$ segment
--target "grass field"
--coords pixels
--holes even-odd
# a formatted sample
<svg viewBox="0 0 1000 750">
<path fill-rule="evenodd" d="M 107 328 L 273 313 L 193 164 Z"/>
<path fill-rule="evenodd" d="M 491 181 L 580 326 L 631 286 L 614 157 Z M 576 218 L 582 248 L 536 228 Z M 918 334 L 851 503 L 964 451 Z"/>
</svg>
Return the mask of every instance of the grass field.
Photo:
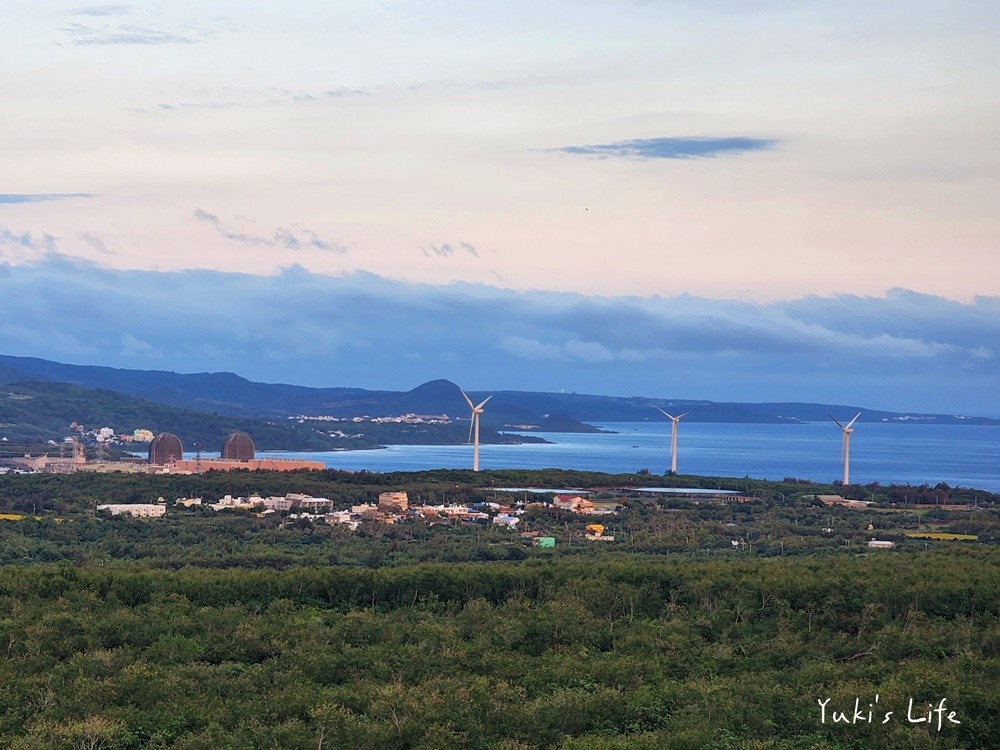
<svg viewBox="0 0 1000 750">
<path fill-rule="evenodd" d="M 975 535 L 940 532 L 930 532 L 908 531 L 904 534 L 909 538 L 925 539 L 944 540 L 977 541 L 979 536 Z"/>
</svg>

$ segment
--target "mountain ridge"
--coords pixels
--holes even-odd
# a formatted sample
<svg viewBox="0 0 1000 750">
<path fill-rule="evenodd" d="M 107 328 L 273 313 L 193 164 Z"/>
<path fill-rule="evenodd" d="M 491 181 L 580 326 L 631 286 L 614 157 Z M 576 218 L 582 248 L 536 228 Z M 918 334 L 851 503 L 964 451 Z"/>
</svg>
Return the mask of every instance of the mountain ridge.
<svg viewBox="0 0 1000 750">
<path fill-rule="evenodd" d="M 184 374 L 165 370 L 134 370 L 92 365 L 73 365 L 41 359 L 0 355 L 0 384 L 26 379 L 47 379 L 83 387 L 107 389 L 160 404 L 235 417 L 263 419 L 302 415 L 346 418 L 388 416 L 407 414 L 447 414 L 450 418 L 466 419 L 468 410 L 457 384 L 445 379 L 430 380 L 407 391 L 370 390 L 356 387 L 313 387 L 274 383 L 259 383 L 230 372 Z M 861 411 L 860 422 L 1000 425 L 1000 419 L 972 416 L 892 411 L 855 405 L 802 402 L 716 402 L 707 400 L 505 390 L 489 391 L 468 391 L 470 397 L 479 400 L 492 395 L 482 422 L 500 430 L 508 425 L 533 426 L 540 431 L 551 417 L 559 416 L 560 431 L 593 431 L 587 422 L 652 421 L 667 419 L 655 409 L 690 411 L 688 421 L 743 423 L 790 423 L 826 420 L 832 416 L 847 419 Z"/>
</svg>

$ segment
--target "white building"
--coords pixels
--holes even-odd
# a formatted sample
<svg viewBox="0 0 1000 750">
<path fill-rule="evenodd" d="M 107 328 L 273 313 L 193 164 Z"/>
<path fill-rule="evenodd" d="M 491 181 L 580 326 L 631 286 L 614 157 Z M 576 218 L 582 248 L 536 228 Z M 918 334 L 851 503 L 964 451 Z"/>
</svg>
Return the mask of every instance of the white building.
<svg viewBox="0 0 1000 750">
<path fill-rule="evenodd" d="M 325 516 L 327 525 L 339 524 L 346 526 L 355 532 L 360 525 L 360 521 L 353 517 L 350 511 L 343 510 L 329 513 Z"/>
<path fill-rule="evenodd" d="M 249 498 L 239 497 L 235 498 L 227 494 L 217 502 L 209 505 L 213 510 L 217 511 L 233 509 L 240 509 L 249 510 L 255 507 L 253 503 L 251 503 Z"/>
<path fill-rule="evenodd" d="M 98 511 L 106 511 L 114 515 L 130 515 L 136 517 L 160 517 L 165 515 L 166 511 L 166 506 L 162 504 L 104 504 L 96 506 Z"/>
<path fill-rule="evenodd" d="M 298 507 L 307 512 L 317 512 L 327 510 L 331 510 L 333 505 L 332 501 L 326 498 L 318 498 L 307 496 L 298 496 L 296 500 Z M 289 495 L 285 497 L 291 498 L 293 496 Z"/>
<path fill-rule="evenodd" d="M 891 549 L 894 547 L 894 543 L 890 541 L 877 540 L 873 538 L 872 540 L 868 542 L 868 547 L 871 549 Z"/>
<path fill-rule="evenodd" d="M 294 501 L 288 496 L 283 497 L 273 496 L 262 498 L 258 496 L 254 496 L 249 499 L 255 504 L 263 506 L 268 510 L 279 512 L 289 512 L 294 506 Z"/>
</svg>

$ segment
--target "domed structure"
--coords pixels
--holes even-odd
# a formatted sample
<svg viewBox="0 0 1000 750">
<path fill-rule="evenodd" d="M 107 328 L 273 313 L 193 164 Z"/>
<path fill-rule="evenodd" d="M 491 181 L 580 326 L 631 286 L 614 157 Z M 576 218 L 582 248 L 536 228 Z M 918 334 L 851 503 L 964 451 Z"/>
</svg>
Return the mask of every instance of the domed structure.
<svg viewBox="0 0 1000 750">
<path fill-rule="evenodd" d="M 224 441 L 221 453 L 221 458 L 224 459 L 240 461 L 252 461 L 255 457 L 255 447 L 253 441 L 247 434 L 240 432 L 232 432 Z"/>
<path fill-rule="evenodd" d="M 166 465 L 183 459 L 183 449 L 181 441 L 176 435 L 169 433 L 160 433 L 150 442 L 148 463 L 154 465 Z"/>
</svg>

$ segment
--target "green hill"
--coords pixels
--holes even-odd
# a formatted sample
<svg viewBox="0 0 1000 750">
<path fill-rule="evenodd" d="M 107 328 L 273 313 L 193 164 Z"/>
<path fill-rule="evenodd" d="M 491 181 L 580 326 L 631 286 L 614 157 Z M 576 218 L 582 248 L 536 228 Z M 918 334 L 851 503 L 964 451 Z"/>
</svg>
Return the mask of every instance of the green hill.
<svg viewBox="0 0 1000 750">
<path fill-rule="evenodd" d="M 187 450 L 219 451 L 226 436 L 234 430 L 251 434 L 258 450 L 318 451 L 375 448 L 385 444 L 457 444 L 466 442 L 467 425 L 455 423 L 449 425 L 376 423 L 340 423 L 344 436 L 337 434 L 337 423 L 296 421 L 285 418 L 271 420 L 253 419 L 162 405 L 104 389 L 88 389 L 59 382 L 22 382 L 0 385 L 0 441 L 12 446 L 60 440 L 70 434 L 70 424 L 75 421 L 88 431 L 105 427 L 111 427 L 116 434 L 131 433 L 136 429 L 148 429 L 154 433 L 170 432 L 179 436 Z M 482 443 L 523 442 L 533 439 L 501 435 L 491 429 L 483 429 L 481 438 Z"/>
<path fill-rule="evenodd" d="M 297 424 L 268 422 L 175 408 L 142 400 L 104 389 L 86 389 L 64 383 L 46 382 L 27 382 L 0 386 L 0 434 L 11 442 L 42 442 L 59 439 L 70 434 L 70 423 L 75 422 L 89 430 L 110 426 L 117 434 L 130 433 L 140 427 L 156 433 L 171 432 L 178 435 L 189 451 L 199 444 L 204 451 L 218 451 L 227 434 L 236 430 L 250 433 L 260 450 L 331 450 L 345 445 L 345 439 L 332 438 L 320 431 Z M 367 441 L 361 446 L 354 440 L 354 447 L 372 447 L 375 443 Z"/>
</svg>

